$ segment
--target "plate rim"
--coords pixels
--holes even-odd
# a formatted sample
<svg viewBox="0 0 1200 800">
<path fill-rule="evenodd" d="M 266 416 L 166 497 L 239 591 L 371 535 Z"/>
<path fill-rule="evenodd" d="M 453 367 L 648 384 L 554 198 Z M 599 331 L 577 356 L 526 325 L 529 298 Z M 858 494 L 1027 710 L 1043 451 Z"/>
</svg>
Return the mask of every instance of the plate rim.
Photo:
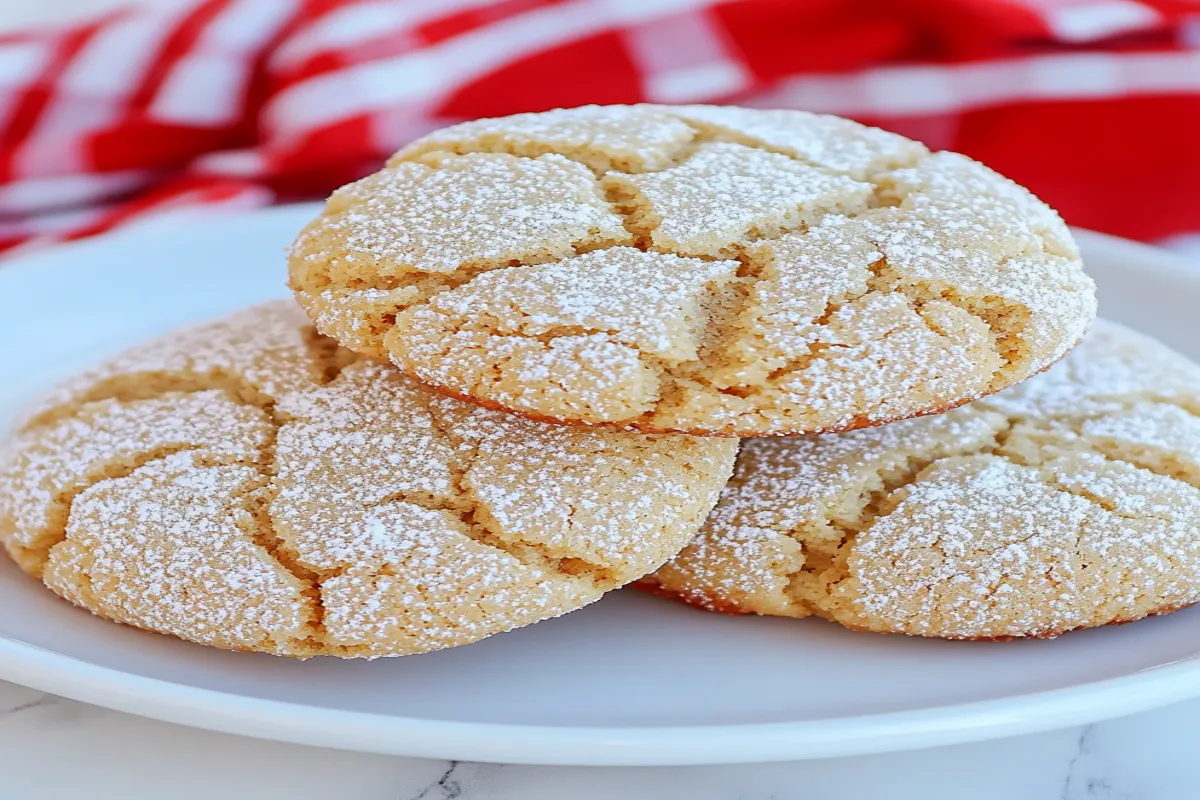
<svg viewBox="0 0 1200 800">
<path fill-rule="evenodd" d="M 516 764 L 599 766 L 655 766 L 747 763 L 818 758 L 909 750 L 1019 735 L 1095 722 L 1147 710 L 1200 695 L 1200 655 L 1124 675 L 1051 690 L 918 709 L 817 720 L 684 726 L 557 726 L 436 720 L 339 709 L 237 694 L 125 672 L 0 636 L 0 678 L 45 692 L 123 712 L 205 729 L 313 746 L 414 757 Z M 261 224 L 267 216 L 301 220 L 319 206 L 305 203 L 247 212 L 216 214 L 201 221 L 157 221 L 23 255 L 0 268 L 0 278 L 46 267 L 45 261 L 69 262 L 71 254 L 112 247 L 130 239 L 173 235 L 183 230 Z M 1140 262 L 1138 267 L 1200 284 L 1200 275 L 1182 259 L 1162 250 L 1104 234 L 1079 230 L 1079 240 Z"/>
<path fill-rule="evenodd" d="M 552 726 L 434 720 L 310 706 L 195 687 L 107 668 L 0 636 L 0 678 L 41 691 L 122 712 L 203 729 L 318 747 L 420 758 L 547 766 L 687 766 L 799 760 L 905 751 L 1009 737 L 1077 726 L 1149 710 L 1200 695 L 1200 656 L 1109 679 L 1009 697 L 896 712 L 788 722 L 682 726 Z"/>
</svg>

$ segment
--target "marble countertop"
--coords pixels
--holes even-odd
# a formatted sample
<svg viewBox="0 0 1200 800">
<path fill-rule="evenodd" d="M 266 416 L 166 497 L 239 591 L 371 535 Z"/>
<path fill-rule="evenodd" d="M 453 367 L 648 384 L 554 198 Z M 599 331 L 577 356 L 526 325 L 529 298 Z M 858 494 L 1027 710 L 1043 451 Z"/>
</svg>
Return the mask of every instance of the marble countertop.
<svg viewBox="0 0 1200 800">
<path fill-rule="evenodd" d="M 330 797 L 370 800 L 667 800 L 823 800 L 827 798 L 858 800 L 932 800 L 937 797 L 967 800 L 1195 800 L 1200 779 L 1200 700 L 1091 726 L 1005 740 L 915 752 L 803 762 L 707 767 L 655 768 L 586 768 L 509 766 L 399 758 L 304 747 L 191 729 L 101 709 L 0 681 L 0 797 L 15 800 L 50 798 L 208 800 L 214 797 L 303 800 Z"/>
</svg>

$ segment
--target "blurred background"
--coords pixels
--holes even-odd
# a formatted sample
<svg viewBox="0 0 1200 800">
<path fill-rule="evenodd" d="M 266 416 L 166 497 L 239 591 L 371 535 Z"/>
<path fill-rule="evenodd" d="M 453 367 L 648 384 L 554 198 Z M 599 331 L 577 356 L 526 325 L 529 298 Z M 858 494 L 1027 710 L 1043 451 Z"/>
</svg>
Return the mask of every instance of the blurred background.
<svg viewBox="0 0 1200 800">
<path fill-rule="evenodd" d="M 963 151 L 1029 187 L 1061 211 L 1070 223 L 1200 254 L 1200 3 L 1195 0 L 122 0 L 0 0 L 0 257 L 168 215 L 200 215 L 312 198 L 377 168 L 385 155 L 432 128 L 469 118 L 592 103 L 734 103 L 841 114 L 917 138 L 934 148 Z"/>
</svg>

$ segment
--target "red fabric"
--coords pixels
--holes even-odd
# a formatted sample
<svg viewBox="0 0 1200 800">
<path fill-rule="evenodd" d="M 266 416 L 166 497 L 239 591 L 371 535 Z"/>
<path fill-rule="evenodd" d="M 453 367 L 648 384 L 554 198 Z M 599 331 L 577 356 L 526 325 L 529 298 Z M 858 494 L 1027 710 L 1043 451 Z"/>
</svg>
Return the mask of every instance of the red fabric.
<svg viewBox="0 0 1200 800">
<path fill-rule="evenodd" d="M 595 102 L 727 102 L 838 113 L 972 155 L 1030 187 L 1076 224 L 1147 240 L 1200 230 L 1200 205 L 1192 197 L 1200 179 L 1200 12 L 1185 0 L 449 0 L 195 0 L 165 9 L 153 3 L 61 29 L 0 36 L 0 248 L 27 247 L 92 234 L 168 211 L 247 207 L 316 196 L 375 168 L 388 153 L 432 128 L 469 118 Z"/>
</svg>

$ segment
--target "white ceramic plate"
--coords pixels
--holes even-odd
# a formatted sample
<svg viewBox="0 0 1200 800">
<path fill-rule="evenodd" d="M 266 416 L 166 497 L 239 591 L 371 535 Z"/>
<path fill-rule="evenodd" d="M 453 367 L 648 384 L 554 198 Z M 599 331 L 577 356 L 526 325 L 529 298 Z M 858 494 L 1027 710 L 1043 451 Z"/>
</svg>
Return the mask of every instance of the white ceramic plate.
<svg viewBox="0 0 1200 800">
<path fill-rule="evenodd" d="M 185 724 L 302 743 L 415 756 L 544 764 L 646 765 L 764 761 L 896 750 L 996 737 L 1089 722 L 1200 695 L 1200 608 L 1124 626 L 1076 633 L 1055 641 L 956 643 L 853 633 L 823 622 L 712 615 L 632 592 L 619 592 L 580 612 L 455 650 L 373 662 L 307 661 L 217 651 L 101 621 L 69 606 L 0 558 L 0 677 L 88 702 Z M 283 248 L 314 208 L 292 207 L 189 226 L 157 225 L 47 252 L 0 270 L 0 427 L 7 427 L 24 402 L 62 375 L 154 333 L 284 294 Z M 1081 234 L 1090 270 L 1100 283 L 1103 313 L 1200 357 L 1196 310 L 1200 305 L 1200 272 L 1150 248 L 1092 234 Z"/>
</svg>

